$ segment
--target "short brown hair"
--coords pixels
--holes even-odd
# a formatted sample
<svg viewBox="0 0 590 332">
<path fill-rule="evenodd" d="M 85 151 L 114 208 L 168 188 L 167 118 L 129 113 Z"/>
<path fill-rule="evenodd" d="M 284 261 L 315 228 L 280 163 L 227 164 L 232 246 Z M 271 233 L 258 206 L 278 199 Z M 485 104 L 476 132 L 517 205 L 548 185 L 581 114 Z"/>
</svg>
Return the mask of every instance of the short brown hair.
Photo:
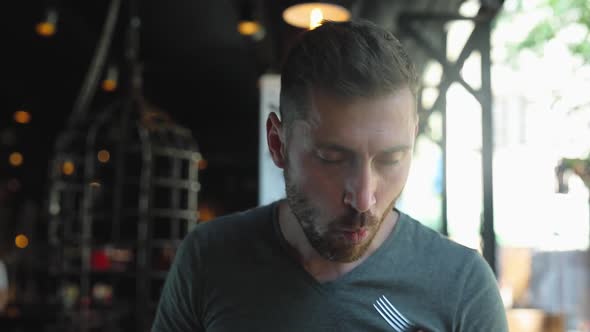
<svg viewBox="0 0 590 332">
<path fill-rule="evenodd" d="M 310 103 L 310 91 L 314 89 L 324 93 L 344 97 L 368 97 L 385 95 L 403 87 L 409 87 L 416 97 L 417 81 L 417 74 L 414 66 L 399 40 L 391 33 L 371 22 L 364 21 L 336 22 L 326 21 L 318 28 L 302 33 L 290 50 L 282 66 L 281 77 L 280 110 L 282 121 L 288 127 L 294 119 L 304 118 Z"/>
</svg>

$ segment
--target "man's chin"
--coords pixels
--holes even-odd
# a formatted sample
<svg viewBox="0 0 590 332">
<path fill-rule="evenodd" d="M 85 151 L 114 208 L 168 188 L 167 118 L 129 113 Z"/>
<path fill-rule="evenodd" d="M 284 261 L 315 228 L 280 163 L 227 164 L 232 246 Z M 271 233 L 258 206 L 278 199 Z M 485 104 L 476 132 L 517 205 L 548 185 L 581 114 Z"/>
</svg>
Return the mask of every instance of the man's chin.
<svg viewBox="0 0 590 332">
<path fill-rule="evenodd" d="M 327 257 L 327 259 L 333 262 L 342 263 L 352 263 L 358 260 L 362 257 L 362 253 L 346 253 L 344 254 L 338 254 L 331 257 Z"/>
<path fill-rule="evenodd" d="M 346 246 L 340 246 L 325 253 L 321 255 L 327 259 L 334 262 L 345 263 L 351 263 L 361 258 L 368 248 L 368 244 L 363 243 L 353 245 L 349 244 Z"/>
</svg>

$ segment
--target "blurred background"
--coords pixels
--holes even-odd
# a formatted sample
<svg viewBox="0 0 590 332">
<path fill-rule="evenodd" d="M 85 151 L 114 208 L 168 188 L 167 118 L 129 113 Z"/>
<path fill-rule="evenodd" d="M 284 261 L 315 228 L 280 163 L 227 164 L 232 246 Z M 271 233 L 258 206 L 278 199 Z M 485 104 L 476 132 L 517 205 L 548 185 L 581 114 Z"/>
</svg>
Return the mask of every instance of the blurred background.
<svg viewBox="0 0 590 332">
<path fill-rule="evenodd" d="M 399 208 L 453 240 L 480 251 L 496 273 L 512 331 L 590 331 L 590 3 L 586 0 L 356 0 L 326 1 L 309 4 L 292 0 L 231 0 L 119 1 L 26 0 L 12 3 L 1 23 L 3 42 L 0 87 L 0 331 L 148 331 L 166 273 L 180 240 L 197 223 L 283 198 L 282 173 L 272 164 L 265 145 L 264 122 L 269 112 L 277 110 L 280 87 L 280 63 L 294 36 L 324 20 L 368 19 L 395 33 L 407 48 L 423 79 L 418 99 L 421 124 L 411 173 Z"/>
</svg>

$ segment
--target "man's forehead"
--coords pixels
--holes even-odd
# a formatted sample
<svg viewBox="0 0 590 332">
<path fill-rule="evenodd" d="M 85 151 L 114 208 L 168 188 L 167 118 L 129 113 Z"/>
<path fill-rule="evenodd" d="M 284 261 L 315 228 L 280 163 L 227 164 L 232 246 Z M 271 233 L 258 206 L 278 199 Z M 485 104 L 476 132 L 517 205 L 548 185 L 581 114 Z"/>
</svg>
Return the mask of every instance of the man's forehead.
<svg viewBox="0 0 590 332">
<path fill-rule="evenodd" d="M 417 118 L 415 110 L 415 102 L 411 95 L 392 95 L 388 96 L 372 98 L 340 99 L 329 98 L 317 99 L 310 106 L 304 117 L 299 119 L 298 124 L 312 129 L 333 130 L 338 130 L 339 127 L 349 130 L 366 126 L 372 127 L 371 129 L 378 132 L 387 132 L 393 129 L 399 130 L 406 126 L 409 128 L 413 127 Z"/>
</svg>

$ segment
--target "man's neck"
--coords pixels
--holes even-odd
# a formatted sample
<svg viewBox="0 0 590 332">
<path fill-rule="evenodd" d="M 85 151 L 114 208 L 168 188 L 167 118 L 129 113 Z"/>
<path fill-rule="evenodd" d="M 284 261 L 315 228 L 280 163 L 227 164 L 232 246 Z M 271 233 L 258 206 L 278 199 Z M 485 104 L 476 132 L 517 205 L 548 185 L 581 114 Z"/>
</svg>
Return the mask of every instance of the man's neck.
<svg viewBox="0 0 590 332">
<path fill-rule="evenodd" d="M 323 257 L 312 247 L 297 220 L 286 201 L 281 201 L 279 207 L 279 212 L 278 216 L 280 229 L 285 239 L 292 248 L 298 260 L 305 270 L 319 282 L 333 281 L 351 271 L 358 266 L 374 253 L 385 241 L 388 237 L 393 229 L 398 219 L 399 215 L 395 210 L 388 213 L 368 248 L 364 254 L 358 259 L 352 262 L 345 263 L 328 260 Z"/>
</svg>

